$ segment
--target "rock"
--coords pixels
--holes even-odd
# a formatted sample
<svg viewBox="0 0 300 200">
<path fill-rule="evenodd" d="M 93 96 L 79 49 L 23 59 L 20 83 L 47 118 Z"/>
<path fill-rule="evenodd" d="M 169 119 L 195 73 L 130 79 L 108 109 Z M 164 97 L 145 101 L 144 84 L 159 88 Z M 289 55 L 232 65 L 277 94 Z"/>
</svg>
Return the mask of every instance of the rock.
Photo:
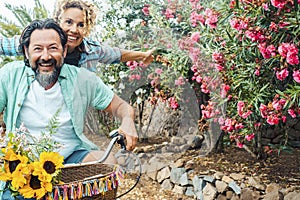
<svg viewBox="0 0 300 200">
<path fill-rule="evenodd" d="M 248 181 L 248 184 L 253 187 L 259 190 L 265 190 L 265 185 L 262 185 L 260 179 L 257 177 L 250 177 Z"/>
<path fill-rule="evenodd" d="M 181 175 L 179 182 L 179 185 L 184 186 L 188 185 L 189 183 L 188 176 L 186 172 L 183 174 L 182 173 L 182 177 Z"/>
<path fill-rule="evenodd" d="M 217 180 L 215 183 L 216 188 L 219 193 L 223 193 L 228 187 L 227 183 L 226 183 L 222 181 Z"/>
<path fill-rule="evenodd" d="M 215 187 L 213 187 L 213 185 L 211 183 L 207 183 L 203 190 L 203 194 L 204 200 L 215 200 L 217 193 L 217 191 Z"/>
<path fill-rule="evenodd" d="M 161 187 L 162 190 L 167 190 L 171 191 L 173 187 L 173 185 L 170 180 L 171 179 L 166 179 L 162 182 Z"/>
<path fill-rule="evenodd" d="M 182 194 L 184 194 L 186 189 L 187 188 L 177 185 L 175 185 L 172 191 L 175 193 Z"/>
<path fill-rule="evenodd" d="M 205 181 L 212 183 L 214 183 L 215 180 L 213 176 L 204 176 L 203 180 L 204 178 L 204 182 Z"/>
<path fill-rule="evenodd" d="M 228 184 L 228 185 L 235 193 L 239 195 L 241 192 L 241 188 L 233 181 Z"/>
<path fill-rule="evenodd" d="M 222 179 L 223 182 L 229 183 L 233 181 L 233 179 L 232 179 L 228 176 L 223 176 Z"/>
<path fill-rule="evenodd" d="M 220 180 L 223 178 L 224 174 L 223 172 L 217 172 L 213 175 L 215 179 Z"/>
<path fill-rule="evenodd" d="M 195 195 L 194 190 L 195 189 L 191 186 L 190 186 L 188 187 L 187 188 L 185 194 L 187 196 L 193 197 Z"/>
<path fill-rule="evenodd" d="M 258 200 L 260 199 L 260 195 L 259 192 L 251 190 L 252 189 L 246 188 L 241 190 L 240 200 Z"/>
<path fill-rule="evenodd" d="M 180 184 L 180 180 L 181 176 L 185 173 L 185 169 L 183 168 L 172 168 L 171 171 L 170 178 L 171 182 L 176 184 Z"/>
<path fill-rule="evenodd" d="M 164 180 L 168 178 L 170 178 L 170 176 L 171 172 L 169 167 L 166 167 L 164 168 L 157 173 L 157 181 L 160 183 Z"/>
<path fill-rule="evenodd" d="M 238 173 L 231 173 L 230 176 L 232 179 L 238 181 L 236 180 L 241 180 L 245 178 L 245 175 Z"/>
<path fill-rule="evenodd" d="M 226 196 L 225 196 L 221 194 L 219 194 L 216 199 L 217 200 L 227 200 Z"/>
<path fill-rule="evenodd" d="M 202 191 L 206 184 L 202 178 L 201 180 L 198 176 L 194 176 L 194 178 L 192 180 L 193 188 L 194 186 L 194 191 L 197 192 Z"/>
<path fill-rule="evenodd" d="M 283 200 L 283 195 L 277 191 L 273 191 L 268 193 L 267 193 L 263 199 L 264 200 Z"/>
<path fill-rule="evenodd" d="M 293 191 L 295 192 L 291 192 L 287 194 L 284 198 L 284 200 L 299 200 L 300 198 L 300 192 Z"/>
<path fill-rule="evenodd" d="M 202 135 L 197 135 L 193 137 L 191 141 L 188 141 L 189 148 L 190 150 L 193 149 L 197 149 L 201 148 L 202 144 L 202 143 L 204 140 L 204 136 Z"/>
</svg>

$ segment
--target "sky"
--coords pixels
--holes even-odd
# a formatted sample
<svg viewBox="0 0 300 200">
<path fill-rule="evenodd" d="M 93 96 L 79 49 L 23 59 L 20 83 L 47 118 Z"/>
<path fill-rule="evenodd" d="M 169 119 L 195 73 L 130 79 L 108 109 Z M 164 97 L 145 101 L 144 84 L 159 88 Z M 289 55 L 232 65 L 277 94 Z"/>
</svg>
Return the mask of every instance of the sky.
<svg viewBox="0 0 300 200">
<path fill-rule="evenodd" d="M 5 3 L 12 4 L 10 5 L 17 6 L 23 5 L 27 8 L 31 8 L 34 7 L 34 0 L 0 0 L 0 4 L 1 14 L 9 19 L 13 19 L 14 17 L 11 12 L 7 9 L 5 7 Z M 50 13 L 52 14 L 54 6 L 55 0 L 40 0 L 41 4 L 45 5 L 46 8 L 49 9 Z"/>
</svg>

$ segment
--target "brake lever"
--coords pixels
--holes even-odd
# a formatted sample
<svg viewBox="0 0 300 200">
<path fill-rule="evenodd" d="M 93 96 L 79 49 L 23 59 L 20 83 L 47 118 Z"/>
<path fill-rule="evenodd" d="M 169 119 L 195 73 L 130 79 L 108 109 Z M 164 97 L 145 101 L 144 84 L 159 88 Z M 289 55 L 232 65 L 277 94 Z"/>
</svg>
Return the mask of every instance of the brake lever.
<svg viewBox="0 0 300 200">
<path fill-rule="evenodd" d="M 118 137 L 117 142 L 121 147 L 122 150 L 126 150 L 126 146 L 125 142 L 124 135 L 121 134 L 117 131 L 119 130 L 114 130 L 109 133 L 109 137 L 112 138 Z"/>
</svg>

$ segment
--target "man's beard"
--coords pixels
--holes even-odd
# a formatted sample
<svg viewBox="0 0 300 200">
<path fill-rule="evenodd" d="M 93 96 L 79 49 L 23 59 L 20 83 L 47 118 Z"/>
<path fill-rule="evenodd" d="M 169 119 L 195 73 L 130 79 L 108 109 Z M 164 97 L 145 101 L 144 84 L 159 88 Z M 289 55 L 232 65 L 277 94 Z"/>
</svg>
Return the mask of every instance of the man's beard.
<svg viewBox="0 0 300 200">
<path fill-rule="evenodd" d="M 45 88 L 51 85 L 57 81 L 57 78 L 60 72 L 60 69 L 59 68 L 55 66 L 55 67 L 51 74 L 45 73 L 47 74 L 41 74 L 39 71 L 39 69 L 36 70 L 36 80 L 38 81 L 41 86 Z"/>
</svg>

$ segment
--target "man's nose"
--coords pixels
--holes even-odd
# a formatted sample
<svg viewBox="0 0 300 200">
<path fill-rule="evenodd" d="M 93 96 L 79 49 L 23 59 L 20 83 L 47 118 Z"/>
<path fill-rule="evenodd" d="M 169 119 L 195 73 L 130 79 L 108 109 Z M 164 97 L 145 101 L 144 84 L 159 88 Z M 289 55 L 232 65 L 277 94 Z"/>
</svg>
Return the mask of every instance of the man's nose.
<svg viewBox="0 0 300 200">
<path fill-rule="evenodd" d="M 46 49 L 44 50 L 43 51 L 41 57 L 42 60 L 47 60 L 45 61 L 52 59 L 52 57 L 48 50 Z"/>
</svg>

